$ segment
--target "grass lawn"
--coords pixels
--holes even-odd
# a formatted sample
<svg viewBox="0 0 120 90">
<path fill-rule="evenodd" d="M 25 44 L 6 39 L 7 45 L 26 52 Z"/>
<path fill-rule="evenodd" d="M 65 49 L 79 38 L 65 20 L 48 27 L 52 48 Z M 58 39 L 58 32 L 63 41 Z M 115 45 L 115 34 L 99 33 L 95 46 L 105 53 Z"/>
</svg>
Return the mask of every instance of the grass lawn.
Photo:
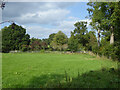
<svg viewBox="0 0 120 90">
<path fill-rule="evenodd" d="M 95 87 L 104 87 L 102 88 L 108 87 L 106 88 L 113 87 L 118 87 L 118 82 L 119 84 L 120 80 L 118 77 L 118 72 L 115 70 L 109 69 L 112 68 L 117 69 L 118 67 L 117 62 L 100 58 L 96 58 L 95 56 L 91 56 L 86 54 L 64 54 L 44 53 L 9 53 L 5 54 L 6 53 L 2 54 L 2 87 L 5 88 L 31 88 L 58 87 L 62 87 L 60 88 L 67 87 L 75 87 L 73 88 L 80 87 L 84 88 Z"/>
</svg>

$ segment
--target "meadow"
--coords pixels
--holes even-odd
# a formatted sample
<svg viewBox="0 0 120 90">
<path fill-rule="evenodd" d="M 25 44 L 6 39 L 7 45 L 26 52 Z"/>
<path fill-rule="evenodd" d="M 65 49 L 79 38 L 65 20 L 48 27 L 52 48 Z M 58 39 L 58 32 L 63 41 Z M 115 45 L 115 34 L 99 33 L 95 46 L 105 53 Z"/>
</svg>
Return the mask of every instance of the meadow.
<svg viewBox="0 0 120 90">
<path fill-rule="evenodd" d="M 119 84 L 120 80 L 119 78 L 117 68 L 118 70 L 118 63 L 119 62 L 110 60 L 103 58 L 97 58 L 96 56 L 92 56 L 87 54 L 67 54 L 43 53 L 3 53 L 2 56 L 2 87 L 5 88 L 117 88 Z"/>
</svg>

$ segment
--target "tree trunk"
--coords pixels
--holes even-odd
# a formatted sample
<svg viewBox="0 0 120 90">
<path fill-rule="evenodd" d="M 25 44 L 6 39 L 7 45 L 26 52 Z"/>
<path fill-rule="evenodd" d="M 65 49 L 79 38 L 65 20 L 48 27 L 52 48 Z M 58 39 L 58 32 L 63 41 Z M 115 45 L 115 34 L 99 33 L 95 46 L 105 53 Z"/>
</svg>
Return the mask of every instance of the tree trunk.
<svg viewBox="0 0 120 90">
<path fill-rule="evenodd" d="M 98 48 L 100 45 L 100 29 L 98 29 Z"/>
<path fill-rule="evenodd" d="M 114 30 L 112 25 L 111 28 L 111 33 L 110 40 L 110 44 L 114 44 Z"/>
</svg>

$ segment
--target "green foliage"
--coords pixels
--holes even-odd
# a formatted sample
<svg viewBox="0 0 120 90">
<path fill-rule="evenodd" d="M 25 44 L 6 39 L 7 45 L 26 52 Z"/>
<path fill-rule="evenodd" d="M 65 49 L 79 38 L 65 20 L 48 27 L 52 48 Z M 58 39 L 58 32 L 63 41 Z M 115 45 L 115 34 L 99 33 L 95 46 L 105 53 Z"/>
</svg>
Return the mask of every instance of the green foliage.
<svg viewBox="0 0 120 90">
<path fill-rule="evenodd" d="M 74 24 L 75 28 L 73 32 L 71 32 L 71 36 L 73 34 L 75 37 L 76 38 L 78 39 L 78 42 L 84 46 L 86 46 L 86 45 L 88 42 L 88 36 L 86 34 L 88 33 L 87 28 L 87 22 L 78 22 Z"/>
<path fill-rule="evenodd" d="M 101 57 L 103 55 L 107 57 L 108 58 L 110 58 L 114 60 L 120 60 L 120 55 L 119 57 L 120 53 L 119 55 L 120 50 L 119 52 L 120 48 L 119 44 L 115 42 L 114 44 L 109 44 L 109 41 L 106 40 L 106 38 L 102 38 L 101 42 L 101 46 L 100 47 L 95 49 L 97 51 L 95 52 L 94 50 L 94 53 L 98 53 Z"/>
<path fill-rule="evenodd" d="M 119 59 L 119 51 L 120 53 L 119 49 L 120 50 L 119 46 L 116 46 L 112 44 L 113 45 L 110 44 L 108 44 L 104 46 L 103 45 L 102 50 L 100 50 L 102 54 L 108 57 L 109 58 L 113 59 L 114 60 Z"/>
<path fill-rule="evenodd" d="M 78 44 L 78 50 L 83 51 L 85 51 L 86 48 L 81 44 Z"/>
<path fill-rule="evenodd" d="M 97 54 L 99 50 L 99 48 L 97 44 L 96 44 L 92 46 L 92 49 L 93 53 Z"/>
<path fill-rule="evenodd" d="M 88 37 L 88 43 L 86 45 L 86 50 L 92 51 L 92 49 L 94 53 L 95 52 L 95 48 L 97 48 L 97 39 L 95 35 L 95 32 L 93 31 L 88 31 L 90 32 L 85 35 Z"/>
<path fill-rule="evenodd" d="M 5 27 L 2 29 L 2 52 L 9 52 L 11 50 L 21 50 L 22 49 L 22 45 L 29 45 L 30 41 L 29 38 L 31 37 L 27 34 L 26 33 L 26 29 L 22 28 L 22 27 L 17 25 L 14 23 L 10 25 L 11 26 Z"/>
<path fill-rule="evenodd" d="M 56 43 L 52 41 L 50 44 L 50 46 L 53 48 L 51 49 L 57 50 L 58 46 L 59 47 Z"/>
<path fill-rule="evenodd" d="M 50 34 L 48 39 L 49 41 L 49 46 L 50 44 L 53 40 L 53 39 L 56 34 L 55 33 L 51 33 L 53 34 Z"/>
<path fill-rule="evenodd" d="M 71 51 L 83 50 L 87 50 L 89 48 L 87 48 L 89 41 L 89 37 L 87 29 L 87 22 L 78 22 L 74 24 L 75 28 L 73 32 L 71 32 L 71 37 L 69 39 L 68 44 L 70 50 L 71 48 Z"/>
<path fill-rule="evenodd" d="M 115 42 L 114 47 L 115 54 L 117 59 L 120 61 L 120 42 Z"/>
<path fill-rule="evenodd" d="M 65 49 L 63 48 L 67 46 L 64 44 L 67 44 L 68 40 L 67 36 L 61 31 L 60 30 L 57 34 L 56 33 L 53 39 L 53 40 L 50 45 L 51 45 L 53 49 L 58 50 L 62 51 L 61 50 L 63 49 Z"/>
<path fill-rule="evenodd" d="M 54 43 L 55 41 L 57 45 L 62 45 L 67 43 L 67 36 L 61 31 L 60 31 L 54 36 L 53 41 Z"/>
<path fill-rule="evenodd" d="M 87 4 L 91 7 L 89 9 L 88 7 L 89 16 L 92 20 L 91 25 L 93 28 L 94 29 L 98 30 L 98 29 L 102 31 L 102 34 L 101 47 L 99 47 L 98 51 L 96 50 L 99 55 L 102 55 L 103 54 L 114 59 L 116 58 L 120 60 L 119 54 L 118 54 L 119 52 L 120 43 L 119 45 L 120 39 L 119 37 L 120 35 L 119 29 L 120 31 L 120 24 L 119 26 L 120 20 L 120 14 L 119 16 L 120 10 L 120 2 L 99 2 L 101 3 L 95 2 L 90 2 Z M 110 43 L 110 44 L 114 43 L 112 44 L 114 45 L 109 45 L 109 41 Z M 113 41 L 112 43 L 110 42 Z"/>
<path fill-rule="evenodd" d="M 22 51 L 25 52 L 31 49 L 26 45 L 22 45 Z"/>
<path fill-rule="evenodd" d="M 77 51 L 78 49 L 78 39 L 75 38 L 75 36 L 71 36 L 68 40 L 68 48 L 72 51 Z"/>
<path fill-rule="evenodd" d="M 49 39 L 45 38 L 47 39 L 42 39 L 42 42 L 41 43 L 44 49 L 49 47 L 46 46 L 49 45 Z"/>
<path fill-rule="evenodd" d="M 70 49 L 72 50 L 70 51 L 77 51 L 78 50 L 83 51 L 88 50 L 92 51 L 93 49 L 93 52 L 97 53 L 95 52 L 98 52 L 94 49 L 97 49 L 96 43 L 97 45 L 97 40 L 95 34 L 95 32 L 93 31 L 89 31 L 88 33 L 86 25 L 88 24 L 85 22 L 77 22 L 75 25 L 76 27 L 74 31 L 72 33 L 71 31 L 71 36 L 68 42 L 69 48 Z"/>
<path fill-rule="evenodd" d="M 103 55 L 107 56 L 109 59 L 109 56 L 111 56 L 113 49 L 113 45 L 107 44 L 109 45 L 104 46 L 102 51 Z"/>
<path fill-rule="evenodd" d="M 30 46 L 34 41 L 38 41 L 41 42 L 43 40 L 35 38 L 34 37 L 30 39 Z"/>
</svg>

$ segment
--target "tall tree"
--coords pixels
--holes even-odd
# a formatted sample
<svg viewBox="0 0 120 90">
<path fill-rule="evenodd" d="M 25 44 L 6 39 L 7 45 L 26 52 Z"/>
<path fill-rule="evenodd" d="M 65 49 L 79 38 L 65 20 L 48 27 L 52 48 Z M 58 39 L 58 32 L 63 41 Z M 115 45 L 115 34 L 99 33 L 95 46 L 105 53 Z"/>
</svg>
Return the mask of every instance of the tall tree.
<svg viewBox="0 0 120 90">
<path fill-rule="evenodd" d="M 115 36 L 114 38 L 114 33 L 116 29 L 116 26 L 118 29 L 118 25 L 115 24 L 119 22 L 116 22 L 119 20 L 120 6 L 120 2 L 98 2 L 100 3 L 96 2 L 90 2 L 87 4 L 91 7 L 89 8 L 88 9 L 89 15 L 92 20 L 92 24 L 91 25 L 96 29 L 97 27 L 99 31 L 103 30 L 110 31 L 111 33 L 110 40 L 110 44 L 113 44 L 115 39 L 114 40 Z M 96 24 L 97 22 L 97 26 Z"/>
<path fill-rule="evenodd" d="M 91 24 L 93 27 L 94 29 L 94 26 L 98 28 L 100 28 L 101 31 L 105 31 L 103 33 L 104 38 L 103 36 L 102 41 L 102 46 L 104 49 L 104 51 L 110 53 L 112 57 L 117 57 L 120 61 L 120 37 L 119 39 L 120 33 L 120 24 L 119 26 L 120 20 L 120 2 L 100 2 L 102 3 L 98 2 L 100 3 L 96 2 L 90 2 L 87 4 L 91 7 L 89 8 L 88 9 L 89 15 L 92 20 L 92 24 Z M 107 45 L 109 44 L 105 42 L 108 41 L 109 39 L 109 43 L 112 45 Z M 95 24 L 98 23 L 97 25 Z M 100 26 L 97 26 L 98 25 Z"/>
<path fill-rule="evenodd" d="M 22 27 L 17 25 L 14 23 L 10 25 L 11 26 L 5 27 L 2 29 L 2 51 L 5 52 L 9 52 L 11 50 L 18 50 L 22 49 L 22 45 L 29 45 L 30 41 L 29 38 L 31 37 L 27 34 L 26 33 L 26 29 L 22 28 Z"/>
<path fill-rule="evenodd" d="M 106 3 L 98 2 L 91 2 L 87 3 L 87 5 L 91 6 L 87 9 L 89 13 L 89 16 L 92 21 L 90 24 L 93 28 L 93 29 L 97 30 L 97 34 L 98 32 L 97 36 L 98 38 L 97 37 L 98 42 L 98 46 L 100 46 L 100 34 L 103 29 L 101 26 L 102 22 L 102 20 L 105 20 L 103 19 L 107 16 L 105 16 L 105 12 L 106 8 L 105 9 Z"/>
<path fill-rule="evenodd" d="M 86 46 L 87 42 L 88 44 L 88 39 L 86 35 L 87 32 L 88 34 L 87 27 L 87 22 L 78 22 L 74 24 L 75 28 L 73 32 L 72 32 L 74 36 L 78 39 L 78 42 L 84 46 Z"/>
<path fill-rule="evenodd" d="M 56 34 L 57 33 L 53 33 L 51 34 L 50 34 L 48 39 L 49 43 L 47 44 L 51 45 L 50 44 L 53 40 L 53 39 Z"/>
<path fill-rule="evenodd" d="M 57 48 L 61 51 L 62 50 L 62 46 L 67 43 L 68 39 L 66 35 L 61 31 L 59 31 L 54 37 L 52 42 L 51 43 L 52 47 L 56 48 L 57 50 Z"/>
<path fill-rule="evenodd" d="M 78 43 L 79 45 L 78 40 L 71 32 L 71 36 L 68 40 L 68 47 L 73 53 L 73 51 L 77 51 L 78 49 Z"/>
<path fill-rule="evenodd" d="M 88 50 L 92 51 L 94 46 L 96 46 L 97 42 L 97 37 L 96 39 L 95 32 L 93 31 L 89 31 L 89 33 L 87 33 L 87 35 L 89 38 L 88 42 L 89 40 L 88 46 Z"/>
</svg>

